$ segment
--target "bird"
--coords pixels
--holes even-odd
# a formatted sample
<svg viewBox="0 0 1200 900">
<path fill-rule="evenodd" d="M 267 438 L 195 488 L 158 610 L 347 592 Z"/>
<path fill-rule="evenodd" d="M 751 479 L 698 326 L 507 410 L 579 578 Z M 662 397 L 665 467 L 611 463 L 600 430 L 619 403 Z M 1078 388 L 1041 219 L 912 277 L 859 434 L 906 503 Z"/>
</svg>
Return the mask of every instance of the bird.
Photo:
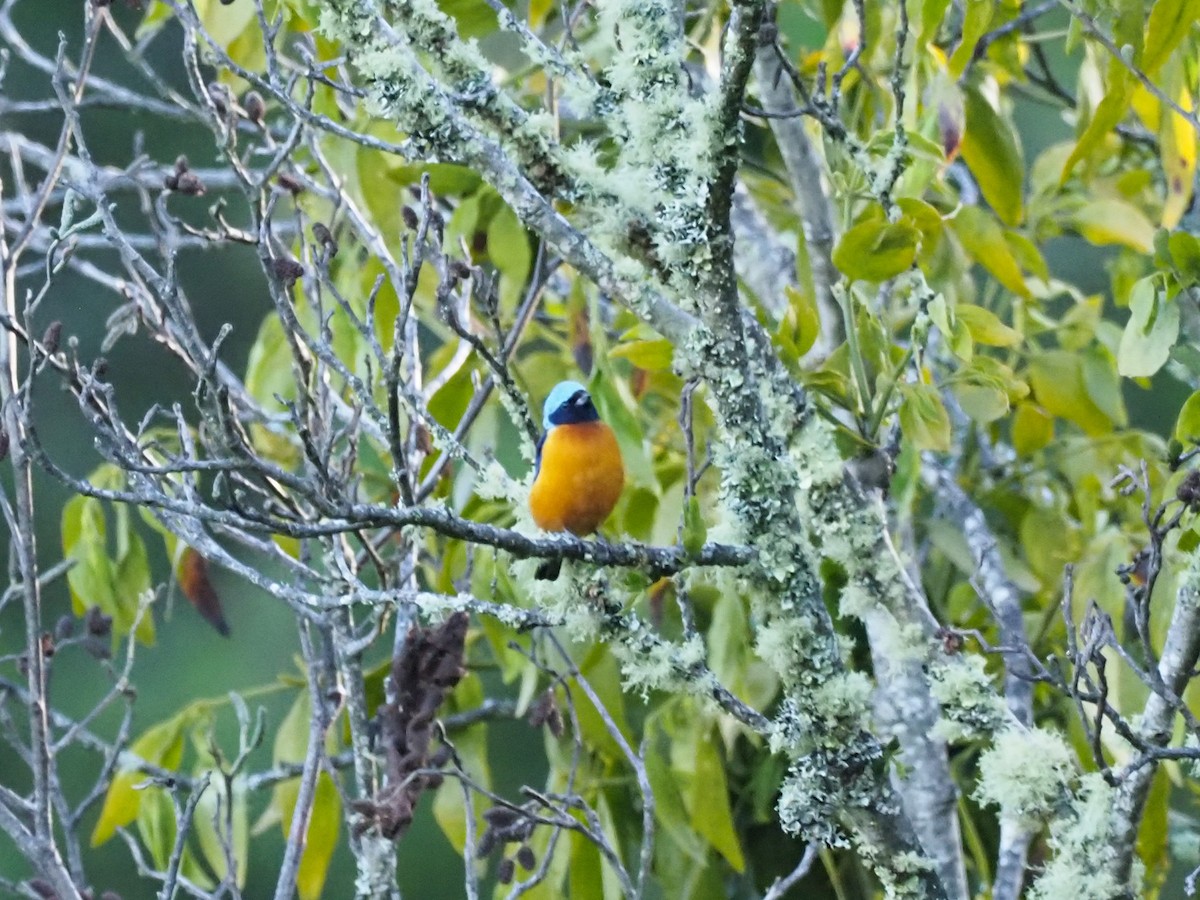
<svg viewBox="0 0 1200 900">
<path fill-rule="evenodd" d="M 530 510 L 535 523 L 545 531 L 567 531 L 581 538 L 595 532 L 616 506 L 624 485 L 624 468 L 619 446 L 612 428 L 601 420 L 591 396 L 583 385 L 574 381 L 562 381 L 554 387 L 546 399 L 543 411 L 543 434 L 537 448 L 534 479 L 529 500 Z M 539 577 L 556 577 L 557 570 L 544 567 L 546 573 L 539 569 Z"/>
</svg>

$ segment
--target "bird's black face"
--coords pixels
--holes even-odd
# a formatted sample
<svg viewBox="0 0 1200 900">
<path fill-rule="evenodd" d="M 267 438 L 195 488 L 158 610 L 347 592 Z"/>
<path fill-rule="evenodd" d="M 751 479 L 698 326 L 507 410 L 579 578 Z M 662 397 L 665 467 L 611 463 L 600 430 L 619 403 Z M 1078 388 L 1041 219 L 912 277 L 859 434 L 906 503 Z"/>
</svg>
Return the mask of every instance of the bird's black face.
<svg viewBox="0 0 1200 900">
<path fill-rule="evenodd" d="M 559 406 L 550 416 L 550 420 L 553 425 L 563 425 L 599 421 L 599 415 L 593 402 L 587 391 L 581 390 L 575 392 L 570 398 Z"/>
</svg>

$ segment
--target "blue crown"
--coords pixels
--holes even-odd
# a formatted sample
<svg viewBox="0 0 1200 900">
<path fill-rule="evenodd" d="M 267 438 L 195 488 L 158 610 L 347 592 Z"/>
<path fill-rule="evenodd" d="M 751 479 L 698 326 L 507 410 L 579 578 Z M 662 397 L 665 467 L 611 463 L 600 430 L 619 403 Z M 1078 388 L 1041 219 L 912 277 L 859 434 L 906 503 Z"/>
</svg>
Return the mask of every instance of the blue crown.
<svg viewBox="0 0 1200 900">
<path fill-rule="evenodd" d="M 556 425 L 598 420 L 598 414 L 585 387 L 576 381 L 563 381 L 556 385 L 547 397 L 543 409 L 543 427 L 547 432 Z"/>
</svg>

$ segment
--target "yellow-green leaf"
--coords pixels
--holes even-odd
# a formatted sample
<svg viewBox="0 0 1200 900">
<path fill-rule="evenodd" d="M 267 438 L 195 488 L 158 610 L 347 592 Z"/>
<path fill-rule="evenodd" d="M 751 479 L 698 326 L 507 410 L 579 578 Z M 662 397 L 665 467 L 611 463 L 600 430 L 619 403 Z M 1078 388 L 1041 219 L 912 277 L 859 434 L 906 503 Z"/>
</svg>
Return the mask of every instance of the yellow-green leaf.
<svg viewBox="0 0 1200 900">
<path fill-rule="evenodd" d="M 706 540 L 707 535 L 706 528 L 701 510 L 699 499 L 694 495 L 688 499 L 684 512 L 684 524 L 682 542 L 685 552 L 692 557 L 698 556 Z"/>
<path fill-rule="evenodd" d="M 799 358 L 812 348 L 820 333 L 821 324 L 815 294 L 811 292 L 798 290 L 789 285 L 785 285 L 785 292 L 788 302 L 788 309 L 780 329 L 788 328 L 793 350 Z"/>
<path fill-rule="evenodd" d="M 296 887 L 300 900 L 320 900 L 330 861 L 337 844 L 341 820 L 341 803 L 337 788 L 328 773 L 322 771 L 318 776 L 310 818 L 306 833 L 304 849 L 297 874 Z"/>
<path fill-rule="evenodd" d="M 984 197 L 1000 219 L 1006 224 L 1012 226 L 1019 224 L 1023 217 L 1024 161 L 1015 127 L 1004 119 L 974 86 L 969 86 L 964 93 L 965 129 L 961 144 L 961 154 L 977 181 Z"/>
<path fill-rule="evenodd" d="M 670 370 L 673 358 L 673 346 L 667 339 L 656 339 L 654 340 L 637 340 L 619 344 L 609 350 L 609 356 L 626 359 L 639 368 L 651 371 Z"/>
<path fill-rule="evenodd" d="M 1016 408 L 1012 423 L 1012 440 L 1015 451 L 1022 457 L 1029 457 L 1049 444 L 1054 436 L 1053 418 L 1034 403 L 1020 403 Z"/>
<path fill-rule="evenodd" d="M 986 211 L 977 207 L 967 206 L 960 209 L 954 220 L 955 230 L 966 251 L 1007 289 L 1025 298 L 1031 295 L 1018 262 L 999 223 Z"/>
<path fill-rule="evenodd" d="M 702 734 L 695 745 L 694 769 L 691 775 L 688 802 L 692 825 L 726 860 L 736 873 L 744 871 L 745 864 L 738 836 L 734 826 L 724 768 L 715 734 L 710 729 L 707 734 Z"/>
<path fill-rule="evenodd" d="M 1077 163 L 1091 155 L 1099 145 L 1122 120 L 1129 108 L 1131 97 L 1131 78 L 1121 63 L 1114 60 L 1109 67 L 1109 81 L 1106 94 L 1096 108 L 1091 119 L 1065 163 L 1060 176 L 1060 183 L 1065 183 Z"/>
<path fill-rule="evenodd" d="M 96 847 L 104 843 L 114 835 L 117 828 L 127 825 L 137 817 L 142 796 L 133 786 L 146 780 L 146 776 L 135 769 L 136 762 L 129 760 L 115 776 L 106 793 L 100 816 L 91 836 L 91 846 Z M 183 717 L 177 716 L 149 728 L 130 746 L 130 753 L 133 758 L 168 769 L 175 769 L 181 760 L 183 749 Z"/>
<path fill-rule="evenodd" d="M 937 390 L 933 386 L 922 384 L 905 384 L 900 386 L 901 400 L 899 411 L 900 422 L 904 435 L 921 450 L 949 451 L 951 442 L 951 426 L 948 414 Z"/>
<path fill-rule="evenodd" d="M 1147 76 L 1153 76 L 1180 44 L 1200 17 L 1200 0 L 1156 0 L 1147 21 L 1141 69 Z"/>
<path fill-rule="evenodd" d="M 1125 377 L 1145 377 L 1155 374 L 1166 362 L 1179 334 L 1180 312 L 1179 305 L 1154 287 L 1154 276 L 1148 276 L 1135 284 L 1129 300 L 1130 316 L 1122 335 L 1117 354 L 1118 370 Z"/>
<path fill-rule="evenodd" d="M 986 31 L 992 17 L 995 4 L 990 0 L 967 0 L 961 30 L 961 39 L 948 63 L 949 72 L 955 79 L 959 78 L 974 55 L 977 43 Z"/>
<path fill-rule="evenodd" d="M 967 304 L 960 304 L 955 307 L 955 316 L 965 323 L 974 341 L 988 346 L 1003 347 L 1017 346 L 1023 337 L 1018 331 L 1006 325 L 992 312 L 986 308 Z"/>
<path fill-rule="evenodd" d="M 1090 435 L 1102 434 L 1112 431 L 1113 422 L 1092 400 L 1087 391 L 1082 369 L 1082 362 L 1078 354 L 1063 350 L 1052 350 L 1032 355 L 1029 364 L 1029 382 L 1036 400 L 1041 407 L 1053 415 L 1074 423 Z"/>
<path fill-rule="evenodd" d="M 836 267 L 851 279 L 878 282 L 890 279 L 910 268 L 915 260 L 920 232 L 912 224 L 905 222 L 890 223 L 884 220 L 870 219 L 854 226 L 845 233 L 834 250 L 832 259 Z"/>
<path fill-rule="evenodd" d="M 1143 253 L 1149 253 L 1153 247 L 1155 228 L 1146 216 L 1136 207 L 1126 201 L 1116 198 L 1102 198 L 1087 202 L 1075 212 L 1073 218 L 1075 226 L 1083 237 L 1097 245 L 1119 244 Z"/>
<path fill-rule="evenodd" d="M 1200 444 L 1200 390 L 1190 395 L 1183 405 L 1176 420 L 1173 434 L 1176 439 L 1186 445 Z"/>
<path fill-rule="evenodd" d="M 1159 136 L 1160 155 L 1166 186 L 1166 195 L 1161 220 L 1162 227 L 1172 229 L 1178 224 L 1191 201 L 1197 165 L 1197 132 L 1186 119 L 1167 107 L 1164 102 L 1162 110 L 1162 125 Z M 1174 92 L 1176 103 L 1185 110 L 1190 110 L 1193 106 L 1192 95 L 1182 78 L 1179 66 L 1171 66 L 1172 73 L 1180 82 L 1178 89 Z"/>
</svg>

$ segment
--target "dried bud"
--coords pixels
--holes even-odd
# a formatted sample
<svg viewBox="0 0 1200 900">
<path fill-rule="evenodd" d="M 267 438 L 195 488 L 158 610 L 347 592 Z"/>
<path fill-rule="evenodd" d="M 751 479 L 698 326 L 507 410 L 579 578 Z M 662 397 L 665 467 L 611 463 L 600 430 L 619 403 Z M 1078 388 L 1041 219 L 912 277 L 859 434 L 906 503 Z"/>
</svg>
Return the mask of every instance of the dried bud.
<svg viewBox="0 0 1200 900">
<path fill-rule="evenodd" d="M 1200 470 L 1192 469 L 1185 477 L 1178 487 L 1176 493 L 1176 498 L 1194 510 L 1200 504 Z"/>
<path fill-rule="evenodd" d="M 177 176 L 175 190 L 183 194 L 194 196 L 199 196 L 206 193 L 206 187 L 200 178 L 192 172 L 186 171 Z"/>
<path fill-rule="evenodd" d="M 476 848 L 476 854 L 479 856 L 486 856 L 492 852 L 496 845 L 496 836 L 493 830 L 488 828 L 482 834 Z"/>
<path fill-rule="evenodd" d="M 272 269 L 275 276 L 281 283 L 290 286 L 304 274 L 304 267 L 297 261 L 288 257 L 279 257 L 272 261 Z"/>
<path fill-rule="evenodd" d="M 497 872 L 497 879 L 500 884 L 508 885 L 512 882 L 515 872 L 515 865 L 512 859 L 506 857 L 500 861 Z"/>
<path fill-rule="evenodd" d="M 189 161 L 186 155 L 180 154 L 177 158 L 174 164 L 174 170 L 176 175 L 181 174 L 189 170 Z"/>
<path fill-rule="evenodd" d="M 293 176 L 286 173 L 280 173 L 277 177 L 277 182 L 280 186 L 294 195 L 298 195 L 304 191 L 304 187 L 302 183 Z"/>
<path fill-rule="evenodd" d="M 441 786 L 444 781 L 444 777 L 438 773 L 435 773 L 424 776 L 423 782 L 428 789 L 435 789 Z"/>
<path fill-rule="evenodd" d="M 173 191 L 178 189 L 178 175 L 172 173 L 165 176 L 163 180 L 163 185 L 166 190 L 170 190 Z"/>
<path fill-rule="evenodd" d="M 493 806 L 483 812 L 483 817 L 491 826 L 501 829 L 508 827 L 520 819 L 521 815 L 519 811 L 503 806 Z"/>
<path fill-rule="evenodd" d="M 536 866 L 536 857 L 534 851 L 526 844 L 520 847 L 516 854 L 516 860 L 525 871 L 530 871 Z"/>
<path fill-rule="evenodd" d="M 255 91 L 250 91 L 245 94 L 242 103 L 243 107 L 249 120 L 256 124 L 260 124 L 265 114 L 265 103 L 261 95 Z"/>
<path fill-rule="evenodd" d="M 108 362 L 106 358 L 102 356 L 95 359 L 92 366 L 92 373 L 94 377 L 99 379 L 105 377 L 108 372 Z"/>
<path fill-rule="evenodd" d="M 40 645 L 43 658 L 52 658 L 56 649 L 53 636 L 48 632 L 43 632 L 40 638 Z"/>
<path fill-rule="evenodd" d="M 432 453 L 433 449 L 432 433 L 423 423 L 417 422 L 416 445 L 419 452 L 425 455 Z"/>
<path fill-rule="evenodd" d="M 69 615 L 63 615 L 57 620 L 54 631 L 55 639 L 61 642 L 66 640 L 73 636 L 75 629 L 75 620 L 73 616 Z"/>
<path fill-rule="evenodd" d="M 449 273 L 451 277 L 460 281 L 470 278 L 471 274 L 471 269 L 467 264 L 460 260 L 456 259 L 452 259 L 449 264 Z"/>
<path fill-rule="evenodd" d="M 0 460 L 5 459 L 8 455 L 10 447 L 10 443 L 8 435 L 6 431 L 0 430 Z"/>
<path fill-rule="evenodd" d="M 23 653 L 17 657 L 17 666 L 19 674 L 23 677 L 28 676 L 29 670 L 29 665 L 28 656 Z"/>
<path fill-rule="evenodd" d="M 402 219 L 406 227 L 411 230 L 416 230 L 419 224 L 419 220 L 415 211 L 410 206 L 403 206 L 401 212 Z"/>
<path fill-rule="evenodd" d="M 46 900 L 55 900 L 58 896 L 53 886 L 44 880 L 39 878 L 35 878 L 26 882 L 26 887 L 37 896 Z"/>
<path fill-rule="evenodd" d="M 58 350 L 63 326 L 61 321 L 55 320 L 49 324 L 44 333 L 42 339 L 43 348 L 47 355 L 52 355 Z"/>
<path fill-rule="evenodd" d="M 104 614 L 98 606 L 92 606 L 85 615 L 85 624 L 88 634 L 98 637 L 106 637 L 111 633 L 112 621 L 112 617 Z"/>
<path fill-rule="evenodd" d="M 330 259 L 338 254 L 338 245 L 329 229 L 324 223 L 317 222 L 312 225 L 312 232 L 315 239 L 322 245 L 328 248 Z"/>
<path fill-rule="evenodd" d="M 546 722 L 546 726 L 555 738 L 561 738 L 565 731 L 565 727 L 563 718 L 559 709 L 556 704 L 551 710 Z"/>
<path fill-rule="evenodd" d="M 228 112 L 228 89 L 223 85 L 218 82 L 212 82 L 207 87 L 207 93 L 215 108 L 218 113 L 223 116 Z"/>
</svg>

